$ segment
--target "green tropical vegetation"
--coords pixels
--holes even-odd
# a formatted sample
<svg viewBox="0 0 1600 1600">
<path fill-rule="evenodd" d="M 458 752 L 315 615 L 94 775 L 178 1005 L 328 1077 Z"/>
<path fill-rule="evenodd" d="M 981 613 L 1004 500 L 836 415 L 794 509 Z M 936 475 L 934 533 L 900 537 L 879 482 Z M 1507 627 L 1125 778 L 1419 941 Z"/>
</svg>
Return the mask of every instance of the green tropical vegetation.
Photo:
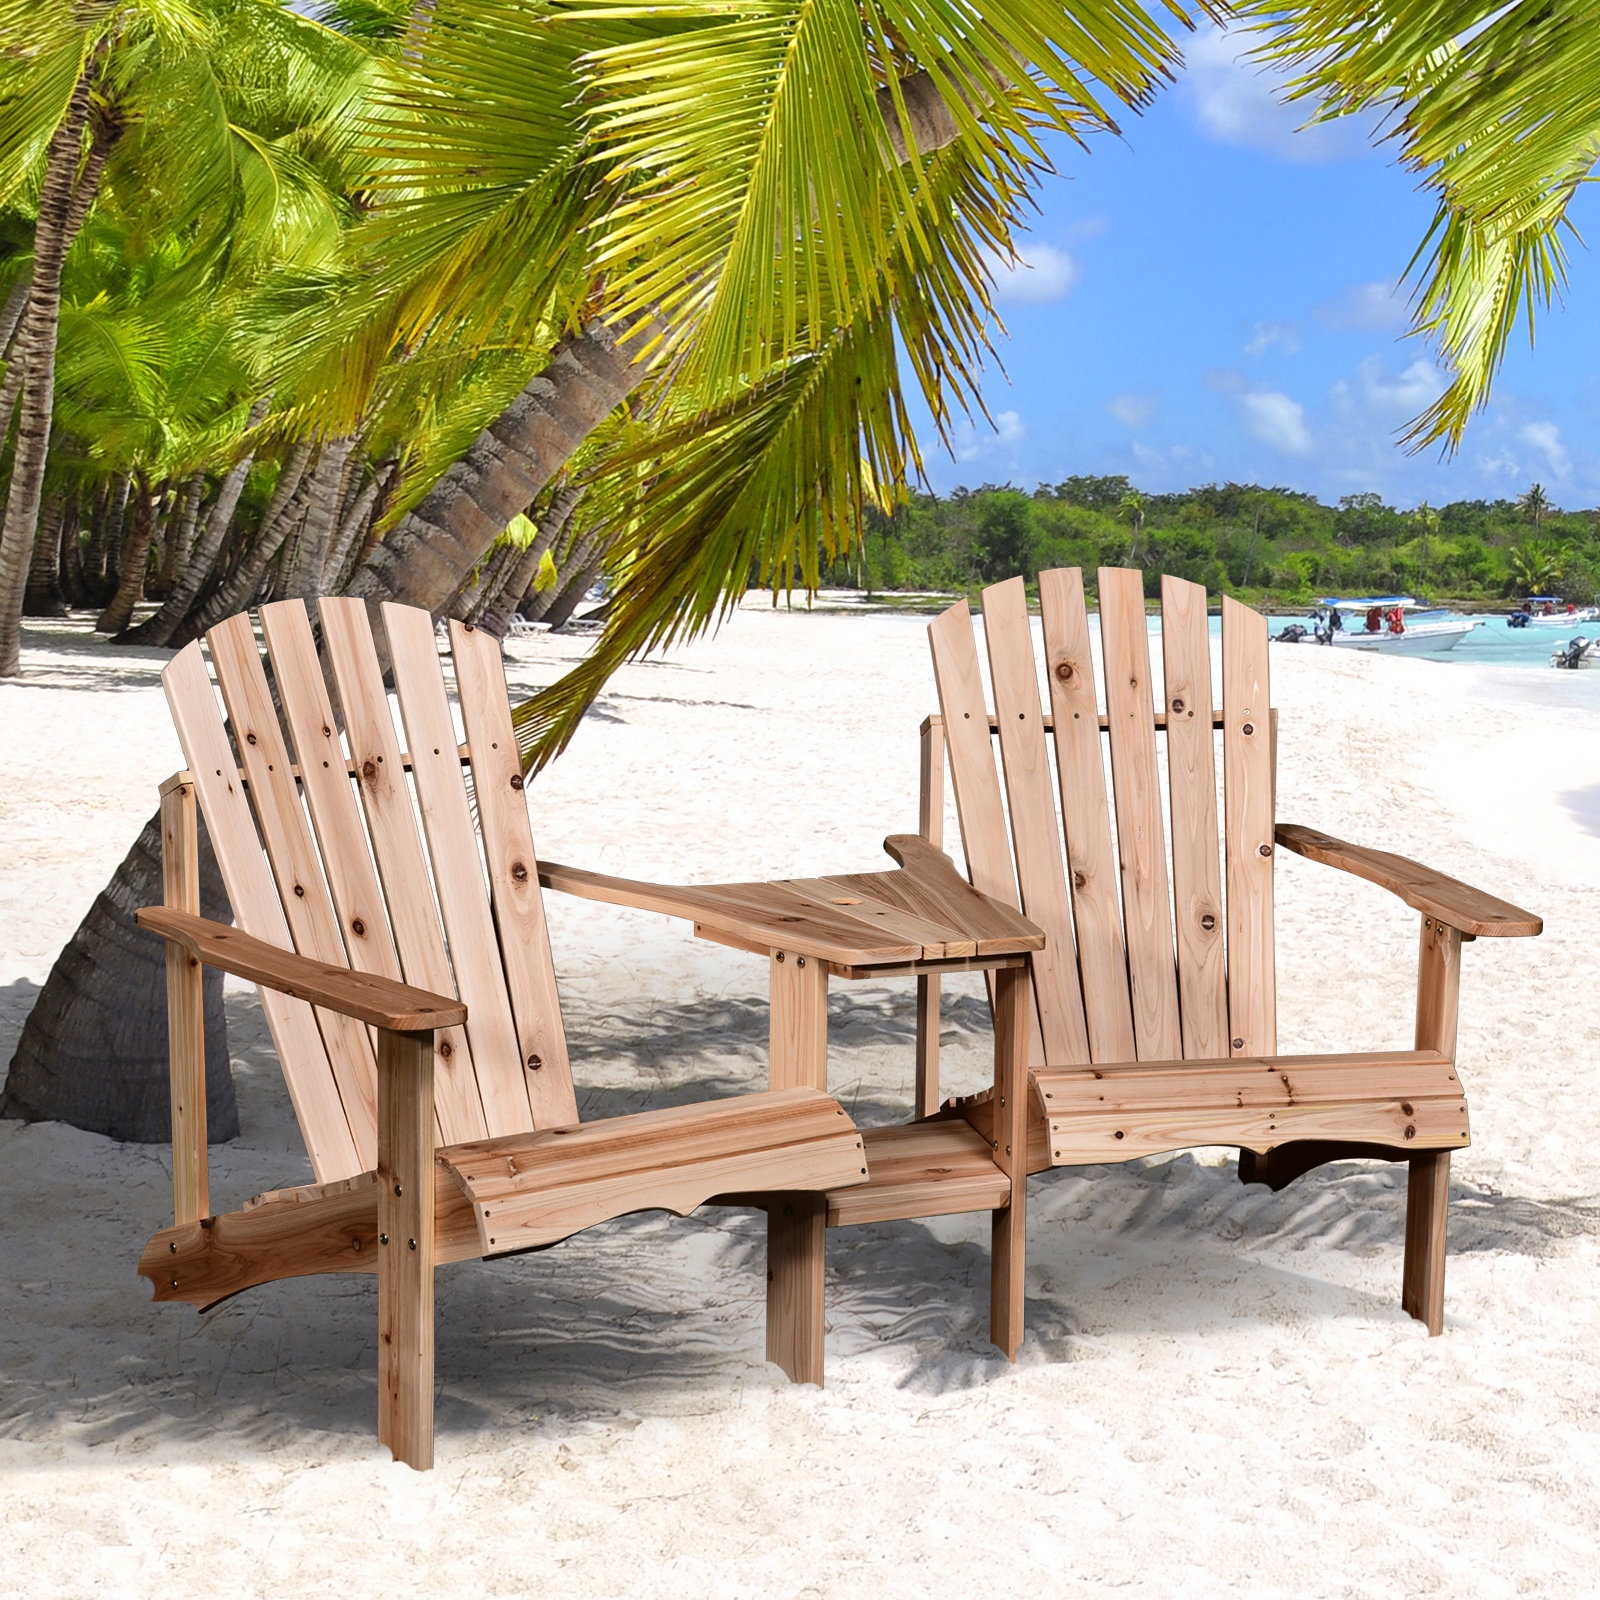
<svg viewBox="0 0 1600 1600">
<path fill-rule="evenodd" d="M 1584 604 L 1600 599 L 1600 509 L 1569 512 L 1553 507 L 1537 483 L 1516 500 L 1468 501 L 1404 510 L 1385 504 L 1377 492 L 1350 494 L 1331 507 L 1295 490 L 1226 482 L 1165 494 L 1136 490 L 1125 476 L 1078 476 L 1031 490 L 991 485 L 941 496 L 916 494 L 888 513 L 869 506 L 861 548 L 825 568 L 823 585 L 876 591 L 959 591 L 1056 566 L 1082 566 L 1090 583 L 1099 565 L 1141 566 L 1150 599 L 1158 598 L 1160 574 L 1171 573 L 1269 609 L 1297 610 L 1321 595 L 1404 592 L 1473 609 L 1505 609 L 1517 596 L 1555 591 Z"/>
</svg>

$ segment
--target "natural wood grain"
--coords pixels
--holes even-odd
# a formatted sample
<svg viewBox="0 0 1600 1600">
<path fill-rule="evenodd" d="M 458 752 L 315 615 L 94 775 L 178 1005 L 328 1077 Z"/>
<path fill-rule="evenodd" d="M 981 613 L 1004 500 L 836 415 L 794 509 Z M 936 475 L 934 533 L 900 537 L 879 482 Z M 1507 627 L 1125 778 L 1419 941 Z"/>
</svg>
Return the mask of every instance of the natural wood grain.
<svg viewBox="0 0 1600 1600">
<path fill-rule="evenodd" d="M 775 1193 L 768 1214 L 767 1359 L 778 1365 L 794 1382 L 824 1382 L 823 1327 L 825 1197 L 821 1193 Z M 779 949 L 770 957 L 770 1088 L 775 1091 L 797 1088 L 827 1089 L 827 970 L 814 958 Z"/>
<path fill-rule="evenodd" d="M 995 1058 L 993 1159 L 1007 1177 L 1010 1186 L 1007 1204 L 991 1213 L 991 1340 L 1013 1362 L 1024 1333 L 1026 1226 L 1027 1130 L 1029 1093 L 1025 1022 L 1029 991 L 1026 973 L 1017 968 L 996 972 L 994 998 Z"/>
<path fill-rule="evenodd" d="M 1023 912 L 1046 934 L 1046 944 L 1031 963 L 1031 980 L 1043 1045 L 1042 1063 L 1073 1064 L 1090 1060 L 1059 826 L 1024 584 L 1020 577 L 984 589 L 982 599 L 986 644 L 997 717 L 1008 813 Z"/>
<path fill-rule="evenodd" d="M 290 600 L 262 606 L 259 615 L 286 724 L 294 743 L 300 776 L 351 967 L 398 980 L 403 974 L 390 932 L 388 915 L 352 778 L 353 764 L 346 759 L 304 601 Z"/>
<path fill-rule="evenodd" d="M 866 891 L 949 923 L 976 941 L 978 955 L 1004 954 L 1044 948 L 1044 932 L 1010 902 L 987 896 L 962 877 L 950 857 L 918 835 L 896 834 L 884 838 L 884 850 L 903 870 L 888 874 L 834 875 L 829 880 L 835 884 L 868 886 Z"/>
<path fill-rule="evenodd" d="M 1052 702 L 1058 778 L 1073 902 L 1090 1056 L 1093 1061 L 1131 1060 L 1136 1052 L 1120 906 L 1119 879 L 1113 857 L 1094 675 L 1080 570 L 1073 568 L 1041 572 L 1039 586 L 1047 681 Z"/>
<path fill-rule="evenodd" d="M 459 1023 L 467 1016 L 467 1008 L 460 1001 L 334 964 L 320 962 L 194 914 L 163 907 L 145 907 L 135 913 L 139 925 L 183 946 L 203 963 L 258 983 L 270 991 L 307 1001 L 380 1028 L 412 1031 Z"/>
<path fill-rule="evenodd" d="M 973 888 L 1002 905 L 1020 909 L 1021 904 L 1003 805 L 970 611 L 964 599 L 946 610 L 929 627 L 928 632 L 968 880 Z M 1047 1058 L 1036 1007 L 1028 1006 L 1029 1059 L 1042 1062 Z M 992 1007 L 995 992 L 992 979 L 989 986 Z"/>
<path fill-rule="evenodd" d="M 828 1227 L 993 1209 L 1009 1204 L 1012 1180 L 995 1163 L 989 1140 L 963 1121 L 939 1120 L 862 1131 L 869 1178 L 851 1187 L 830 1190 L 826 1198 Z"/>
<path fill-rule="evenodd" d="M 941 980 L 937 974 L 922 974 L 917 977 L 916 1071 L 914 1113 L 918 1118 L 932 1114 L 940 1100 L 939 1075 Z M 942 718 L 928 718 L 920 731 L 919 834 L 933 848 L 942 850 L 944 823 L 945 749 Z"/>
<path fill-rule="evenodd" d="M 205 1042 L 201 962 L 181 945 L 170 941 L 165 946 L 175 1223 L 184 1224 L 209 1214 L 209 1198 Z M 161 806 L 163 898 L 166 909 L 198 916 L 200 908 L 197 801 L 192 781 L 162 789 Z"/>
<path fill-rule="evenodd" d="M 779 880 L 781 886 L 807 904 L 808 910 L 820 910 L 882 931 L 886 935 L 921 944 L 923 959 L 970 958 L 978 955 L 976 938 L 965 937 L 962 930 L 917 914 L 865 892 L 858 892 L 860 885 L 823 878 Z"/>
<path fill-rule="evenodd" d="M 239 931 L 285 952 L 293 949 L 289 929 L 256 828 L 247 797 L 236 776 L 236 762 L 197 640 L 178 653 L 163 671 L 162 681 Z M 365 1168 L 331 1073 L 322 1037 L 309 1004 L 271 988 L 260 998 L 314 1171 L 320 1181 L 349 1176 Z"/>
<path fill-rule="evenodd" d="M 614 1216 L 657 1207 L 684 1215 L 715 1194 L 759 1185 L 767 1190 L 824 1190 L 867 1181 L 861 1136 L 835 1101 L 815 1088 L 736 1096 L 724 1101 L 668 1108 L 567 1128 L 557 1128 L 440 1151 L 440 1158 L 472 1200 L 485 1254 L 503 1253 L 554 1242 Z"/>
<path fill-rule="evenodd" d="M 1275 828 L 1277 843 L 1309 859 L 1340 869 L 1389 890 L 1415 909 L 1475 937 L 1518 937 L 1539 935 L 1543 926 L 1541 917 L 1399 855 L 1347 843 L 1312 827 L 1283 823 Z"/>
<path fill-rule="evenodd" d="M 1256 1056 L 1274 1053 L 1276 1045 L 1273 878 L 1273 784 L 1269 724 L 1268 629 L 1265 618 L 1225 596 L 1222 602 L 1225 814 L 1230 1048 L 1236 1054 Z"/>
<path fill-rule="evenodd" d="M 1139 1059 L 1169 1060 L 1182 1054 L 1166 848 L 1156 756 L 1150 667 L 1142 572 L 1102 567 L 1098 573 L 1101 629 L 1127 955 L 1135 1040 Z"/>
<path fill-rule="evenodd" d="M 1214 1058 L 1228 1053 L 1226 947 L 1219 852 L 1214 734 L 1208 714 L 1212 704 L 1211 659 L 1204 588 L 1172 577 L 1162 577 L 1162 623 L 1173 882 L 1183 1054 L 1189 1058 Z"/>
<path fill-rule="evenodd" d="M 349 960 L 310 825 L 301 801 L 249 616 L 240 614 L 217 625 L 206 635 L 212 663 L 227 708 L 233 739 L 249 783 L 258 824 L 296 951 L 316 961 L 344 967 Z M 350 1014 L 319 1009 L 317 1019 L 340 1098 L 363 1168 L 371 1167 L 376 1153 L 376 1101 L 374 1051 L 365 1028 Z"/>
<path fill-rule="evenodd" d="M 515 1023 L 521 1069 L 535 1127 L 554 1127 L 579 1120 L 519 756 L 512 725 L 499 641 L 488 634 L 452 621 L 450 632 L 462 713 L 471 750 L 471 772 L 506 981 Z"/>
<path fill-rule="evenodd" d="M 429 615 L 418 608 L 385 604 L 380 608 L 388 640 L 397 697 L 404 722 L 438 903 L 442 912 L 456 988 L 470 1011 L 467 1030 L 487 1132 L 491 1136 L 531 1131 L 534 1125 L 523 1063 L 476 832 L 456 746 L 455 729 L 441 671 L 437 645 Z M 503 810 L 497 815 L 503 827 L 507 819 Z"/>
<path fill-rule="evenodd" d="M 384 1028 L 377 1039 L 378 1113 L 379 1440 L 389 1447 L 395 1459 L 421 1471 L 432 1467 L 434 1440 L 434 1112 L 432 1104 L 433 1041 L 429 1032 L 396 1032 Z"/>
<path fill-rule="evenodd" d="M 456 979 L 451 966 L 397 734 L 365 604 L 358 599 L 324 598 L 318 603 L 326 655 L 332 669 L 351 753 L 359 772 L 359 790 L 399 957 L 407 982 L 442 994 L 456 992 Z M 473 1053 L 466 1028 L 454 1027 L 435 1031 L 434 1099 L 441 1143 L 451 1144 L 482 1137 L 488 1132 L 474 1069 Z"/>
</svg>

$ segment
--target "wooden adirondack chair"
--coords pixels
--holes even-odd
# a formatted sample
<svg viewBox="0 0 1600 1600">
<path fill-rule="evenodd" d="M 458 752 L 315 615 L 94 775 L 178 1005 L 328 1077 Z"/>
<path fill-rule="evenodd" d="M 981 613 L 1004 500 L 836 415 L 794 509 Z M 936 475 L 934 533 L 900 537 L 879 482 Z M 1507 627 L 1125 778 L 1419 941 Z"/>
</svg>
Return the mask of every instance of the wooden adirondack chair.
<svg viewBox="0 0 1600 1600">
<path fill-rule="evenodd" d="M 408 749 L 402 749 L 366 610 L 358 600 L 321 601 L 322 660 L 301 601 L 261 608 L 271 681 L 248 616 L 233 617 L 206 635 L 227 721 L 196 641 L 162 675 L 189 768 L 162 787 L 166 905 L 139 912 L 140 924 L 168 939 L 176 1225 L 152 1237 L 139 1264 L 160 1298 L 206 1306 L 254 1284 L 311 1272 L 376 1271 L 379 1281 L 380 1439 L 413 1468 L 432 1465 L 433 1269 L 437 1263 L 531 1249 L 640 1208 L 686 1212 L 718 1193 L 749 1191 L 834 1192 L 867 1179 L 861 1137 L 836 1101 L 795 1074 L 771 1091 L 579 1125 L 498 641 L 455 623 L 449 631 L 466 742 L 459 745 L 432 624 L 425 611 L 384 605 L 383 622 Z M 209 1216 L 200 962 L 256 981 L 317 1181 L 261 1196 L 240 1212 Z M 237 919 L 232 929 L 198 916 L 197 796 Z M 336 716 L 324 677 L 325 660 L 343 713 Z"/>
<path fill-rule="evenodd" d="M 1402 1306 L 1437 1335 L 1442 1329 L 1449 1153 L 1468 1144 L 1467 1100 L 1455 1067 L 1459 957 L 1463 940 L 1539 934 L 1540 918 L 1396 855 L 1346 844 L 1310 827 L 1275 822 L 1275 713 L 1270 709 L 1266 619 L 1226 597 L 1222 601 L 1222 706 L 1214 711 L 1205 589 L 1170 577 L 1162 578 L 1163 682 L 1153 690 L 1142 573 L 1101 568 L 1098 579 L 1106 709 L 1097 700 L 1081 571 L 1042 572 L 1039 585 L 1048 709 L 1043 705 L 1022 578 L 985 589 L 982 606 L 994 707 L 987 707 L 967 602 L 950 607 L 929 629 L 941 712 L 923 727 L 922 836 L 940 845 L 946 753 L 971 883 L 986 895 L 1020 908 L 1047 936 L 1032 960 L 1027 1121 L 1028 1170 L 1117 1161 L 1202 1145 L 1239 1145 L 1241 1178 L 1279 1188 L 1320 1163 L 1360 1156 L 1409 1162 Z M 1277 1055 L 1272 856 L 1279 846 L 1384 886 L 1422 915 L 1414 1050 L 1315 1056 Z M 922 978 L 919 1001 L 919 1109 L 968 1122 L 987 1139 L 996 1114 L 990 1093 L 937 1108 L 938 978 Z M 1220 864 L 1214 729 L 1222 731 L 1224 792 Z M 1101 734 L 1108 734 L 1115 805 L 1108 807 Z M 1168 781 L 1164 804 L 1156 736 L 1166 737 Z M 1170 878 L 1163 812 L 1171 821 Z M 1013 1215 L 1013 1250 L 1024 1233 Z"/>
</svg>

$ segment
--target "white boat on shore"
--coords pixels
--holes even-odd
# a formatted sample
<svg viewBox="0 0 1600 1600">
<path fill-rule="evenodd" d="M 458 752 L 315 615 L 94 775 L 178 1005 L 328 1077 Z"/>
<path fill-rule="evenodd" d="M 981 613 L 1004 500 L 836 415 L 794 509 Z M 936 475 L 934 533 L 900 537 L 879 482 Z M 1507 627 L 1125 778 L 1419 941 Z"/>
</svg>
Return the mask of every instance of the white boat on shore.
<svg viewBox="0 0 1600 1600">
<path fill-rule="evenodd" d="M 1579 634 L 1566 643 L 1556 647 L 1551 656 L 1551 663 L 1555 668 L 1571 670 L 1600 668 L 1600 638 L 1592 638 Z"/>
<path fill-rule="evenodd" d="M 1518 609 L 1507 618 L 1507 627 L 1515 629 L 1532 627 L 1543 628 L 1552 627 L 1563 628 L 1600 620 L 1600 607 L 1592 606 L 1579 608 L 1568 604 L 1561 596 L 1529 596 L 1519 603 Z"/>
<path fill-rule="evenodd" d="M 1483 619 L 1457 615 L 1442 609 L 1424 607 L 1412 596 L 1378 596 L 1353 598 L 1326 597 L 1317 602 L 1325 611 L 1315 617 L 1309 634 L 1303 627 L 1285 630 L 1280 639 L 1291 633 L 1333 647 L 1409 655 L 1438 654 L 1451 650 L 1474 629 L 1485 625 Z"/>
</svg>

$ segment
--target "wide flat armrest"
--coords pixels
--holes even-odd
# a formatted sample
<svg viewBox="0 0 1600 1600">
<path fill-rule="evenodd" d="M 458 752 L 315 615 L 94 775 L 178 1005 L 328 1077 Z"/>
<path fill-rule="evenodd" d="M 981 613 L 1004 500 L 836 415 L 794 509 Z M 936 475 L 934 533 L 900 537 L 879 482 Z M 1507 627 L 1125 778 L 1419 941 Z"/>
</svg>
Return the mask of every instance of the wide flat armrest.
<svg viewBox="0 0 1600 1600">
<path fill-rule="evenodd" d="M 261 941 L 243 931 L 167 906 L 149 906 L 136 911 L 137 924 L 180 945 L 205 964 L 369 1024 L 394 1031 L 413 1032 L 458 1025 L 467 1019 L 467 1007 L 460 1001 L 424 991 L 388 978 L 318 961 Z"/>
<path fill-rule="evenodd" d="M 1276 843 L 1312 860 L 1338 868 L 1389 890 L 1415 909 L 1432 916 L 1466 935 L 1492 937 L 1534 936 L 1542 932 L 1542 919 L 1494 896 L 1396 854 L 1353 845 L 1306 826 L 1282 823 L 1275 826 Z"/>
</svg>

